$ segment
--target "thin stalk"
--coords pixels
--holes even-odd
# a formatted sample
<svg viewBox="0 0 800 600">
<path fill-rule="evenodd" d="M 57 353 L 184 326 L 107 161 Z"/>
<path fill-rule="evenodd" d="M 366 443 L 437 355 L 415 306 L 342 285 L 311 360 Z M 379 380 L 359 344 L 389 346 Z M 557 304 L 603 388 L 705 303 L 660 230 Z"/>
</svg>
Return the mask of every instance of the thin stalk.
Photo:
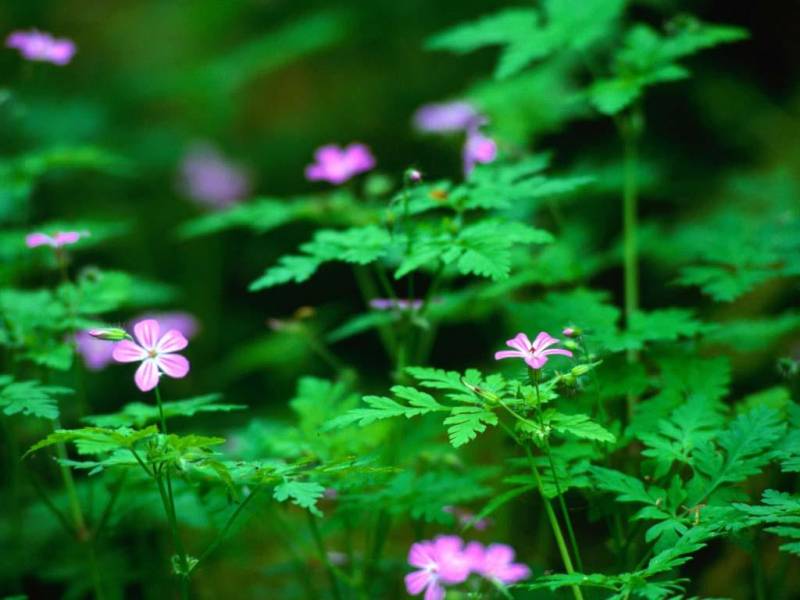
<svg viewBox="0 0 800 600">
<path fill-rule="evenodd" d="M 163 406 L 160 391 L 158 385 L 155 388 L 155 394 L 157 405 L 159 411 L 161 427 L 161 431 L 164 435 L 168 434 L 165 415 L 163 410 Z"/>
<path fill-rule="evenodd" d="M 218 547 L 225 537 L 236 519 L 255 495 L 257 494 L 260 488 L 256 488 L 243 500 L 229 517 L 223 527 L 212 542 L 200 556 L 195 566 L 195 568 L 213 552 Z"/>
<path fill-rule="evenodd" d="M 542 481 L 531 452 L 527 445 L 523 444 L 529 463 L 529 465 L 540 493 L 550 525 L 552 530 L 565 568 L 568 574 L 573 574 L 575 571 L 561 529 L 554 511 L 550 502 L 544 493 L 543 488 Z M 582 593 L 578 585 L 571 586 L 575 600 L 583 600 Z"/>
<path fill-rule="evenodd" d="M 637 105 L 625 118 L 618 122 L 623 144 L 624 157 L 623 208 L 623 255 L 624 277 L 624 307 L 626 326 L 630 330 L 632 317 L 639 310 L 638 220 L 638 144 L 642 118 L 640 109 Z M 633 394 L 628 394 L 627 399 L 628 419 L 632 418 L 637 401 Z M 638 353 L 634 350 L 629 350 L 627 357 L 630 363 L 638 361 Z"/>
<path fill-rule="evenodd" d="M 67 534 L 71 536 L 75 535 L 74 525 L 70 522 L 68 518 L 53 502 L 32 473 L 30 475 L 30 479 L 32 486 L 46 507 L 52 512 L 64 529 Z"/>
<path fill-rule="evenodd" d="M 188 563 L 186 555 L 178 529 L 171 489 L 171 485 L 165 489 L 164 482 L 159 472 L 155 477 L 159 492 L 170 527 L 174 545 L 183 573 L 180 577 L 180 586 L 181 598 L 188 598 Z M 167 473 L 166 477 L 168 480 L 169 476 Z"/>
<path fill-rule="evenodd" d="M 325 566 L 329 580 L 333 597 L 337 600 L 342 600 L 342 596 L 339 589 L 337 576 L 333 566 L 330 561 L 321 535 L 317 524 L 316 517 L 310 512 L 306 510 L 308 519 L 309 529 L 322 562 Z"/>
<path fill-rule="evenodd" d="M 569 513 L 561 489 L 560 482 L 558 477 L 547 437 L 544 437 L 544 450 L 547 457 L 552 474 L 557 496 L 564 521 L 566 525 L 569 539 L 579 571 L 583 572 L 583 566 L 577 542 Z M 533 370 L 532 375 L 534 383 L 537 403 L 536 408 L 540 421 L 540 427 L 543 427 L 541 412 L 541 403 L 539 385 L 539 378 L 538 371 Z"/>
<path fill-rule="evenodd" d="M 122 473 L 114 490 L 112 491 L 111 496 L 95 526 L 92 534 L 95 538 L 99 536 L 107 523 L 113 511 L 113 509 L 118 499 L 123 488 L 128 474 L 127 470 Z"/>
<path fill-rule="evenodd" d="M 55 445 L 57 455 L 59 459 L 59 468 L 62 479 L 63 480 L 69 503 L 71 516 L 77 537 L 81 541 L 85 538 L 86 532 L 85 522 L 79 500 L 73 476 L 71 470 L 65 465 L 60 462 L 68 458 L 66 448 L 63 442 L 60 442 Z M 53 428 L 58 430 L 61 426 L 56 423 Z"/>
<path fill-rule="evenodd" d="M 374 283 L 363 266 L 355 265 L 354 270 L 355 278 L 365 304 L 369 305 L 370 300 L 374 299 L 377 295 Z M 394 359 L 397 351 L 396 347 L 397 343 L 392 330 L 384 324 L 378 327 L 378 333 L 387 354 L 390 358 Z"/>
<path fill-rule="evenodd" d="M 101 583 L 100 573 L 98 567 L 96 558 L 95 543 L 94 539 L 89 539 L 87 545 L 87 550 L 89 558 L 90 568 L 95 596 L 96 600 L 104 600 L 104 595 Z"/>
</svg>

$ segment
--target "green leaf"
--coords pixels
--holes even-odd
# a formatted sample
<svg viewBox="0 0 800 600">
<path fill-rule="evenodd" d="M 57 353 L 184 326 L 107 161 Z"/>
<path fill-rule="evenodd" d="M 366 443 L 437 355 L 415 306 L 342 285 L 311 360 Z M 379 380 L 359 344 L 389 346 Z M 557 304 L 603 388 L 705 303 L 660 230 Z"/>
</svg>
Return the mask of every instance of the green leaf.
<svg viewBox="0 0 800 600">
<path fill-rule="evenodd" d="M 498 417 L 492 412 L 476 406 L 460 406 L 452 409 L 451 415 L 444 420 L 444 425 L 448 426 L 448 434 L 450 443 L 456 448 L 461 446 L 476 438 L 478 433 L 483 433 L 487 426 L 493 426 L 498 424 Z"/>
<path fill-rule="evenodd" d="M 582 414 L 572 414 L 568 415 L 562 413 L 554 412 L 547 415 L 548 421 L 555 431 L 561 434 L 568 434 L 583 439 L 587 439 L 601 442 L 612 443 L 616 442 L 616 437 L 609 431 L 596 422 L 592 421 L 589 416 Z"/>
<path fill-rule="evenodd" d="M 274 490 L 274 498 L 279 502 L 283 502 L 289 499 L 298 506 L 307 510 L 315 516 L 321 517 L 322 513 L 316 506 L 317 502 L 324 494 L 325 488 L 317 482 L 290 480 L 277 485 Z"/>
<path fill-rule="evenodd" d="M 52 420 L 56 420 L 59 416 L 57 396 L 72 394 L 73 390 L 64 387 L 52 386 L 44 386 L 36 381 L 27 381 L 15 382 L 11 376 L 5 375 L 0 375 L 0 407 L 6 415 L 20 414 Z"/>
</svg>

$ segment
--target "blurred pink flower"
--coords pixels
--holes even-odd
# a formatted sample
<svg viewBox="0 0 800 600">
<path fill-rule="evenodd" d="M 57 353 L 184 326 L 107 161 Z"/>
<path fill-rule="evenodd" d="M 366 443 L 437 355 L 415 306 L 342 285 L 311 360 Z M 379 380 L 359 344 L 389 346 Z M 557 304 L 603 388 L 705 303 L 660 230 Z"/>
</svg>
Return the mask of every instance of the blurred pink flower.
<svg viewBox="0 0 800 600">
<path fill-rule="evenodd" d="M 190 364 L 184 356 L 174 353 L 188 346 L 188 340 L 178 331 L 174 329 L 168 331 L 161 337 L 159 323 L 153 319 L 147 319 L 134 324 L 134 335 L 138 343 L 128 340 L 124 340 L 114 345 L 112 356 L 115 361 L 124 363 L 142 361 L 141 365 L 137 368 L 134 379 L 137 386 L 143 393 L 157 387 L 161 373 L 174 378 L 182 378 L 189 372 Z"/>
<path fill-rule="evenodd" d="M 76 45 L 72 40 L 64 38 L 55 38 L 48 33 L 35 30 L 28 31 L 13 31 L 6 39 L 6 47 L 17 49 L 23 58 L 33 61 L 49 62 L 56 65 L 63 66 L 70 62 L 76 51 Z"/>
<path fill-rule="evenodd" d="M 76 243 L 82 237 L 89 236 L 88 232 L 83 232 L 70 231 L 66 232 L 57 232 L 53 236 L 40 232 L 35 232 L 27 235 L 25 239 L 26 245 L 30 248 L 46 245 L 56 248 Z"/>
<path fill-rule="evenodd" d="M 244 168 L 228 160 L 215 148 L 211 144 L 201 143 L 191 147 L 184 157 L 180 169 L 180 186 L 184 193 L 199 204 L 213 208 L 220 209 L 225 208 L 245 198 L 251 192 L 251 183 L 248 174 Z"/>
<path fill-rule="evenodd" d="M 396 308 L 401 311 L 414 310 L 419 310 L 423 304 L 423 299 L 400 299 L 376 298 L 369 301 L 369 304 L 372 309 L 385 311 Z"/>
<path fill-rule="evenodd" d="M 326 181 L 335 185 L 343 183 L 358 174 L 371 170 L 375 165 L 375 159 L 366 145 L 358 143 L 352 143 L 343 149 L 335 145 L 326 145 L 317 149 L 314 155 L 316 161 L 306 167 L 305 176 L 310 181 Z"/>
<path fill-rule="evenodd" d="M 425 104 L 417 110 L 413 119 L 415 127 L 420 131 L 432 133 L 449 133 L 463 131 L 474 125 L 481 117 L 475 108 L 469 103 L 465 101 L 454 101 L 450 102 Z"/>
<path fill-rule="evenodd" d="M 567 327 L 562 330 L 562 334 L 565 336 L 570 337 L 576 335 L 576 329 L 572 327 Z"/>
<path fill-rule="evenodd" d="M 514 338 L 506 342 L 507 346 L 515 349 L 495 352 L 495 359 L 498 360 L 508 358 L 522 358 L 532 369 L 540 369 L 548 360 L 548 355 L 562 355 L 570 357 L 574 356 L 569 350 L 557 348 L 551 349 L 547 348 L 560 342 L 545 332 L 540 332 L 532 344 L 526 334 L 522 333 L 518 333 Z"/>
<path fill-rule="evenodd" d="M 445 593 L 443 585 L 452 585 L 465 582 L 471 572 L 471 566 L 468 558 L 463 551 L 463 540 L 456 536 L 439 536 L 433 541 L 426 540 L 412 544 L 408 556 L 408 564 L 419 569 L 405 576 L 406 591 L 412 595 L 418 595 L 424 591 L 424 600 L 443 600 Z"/>
<path fill-rule="evenodd" d="M 497 145 L 495 141 L 481 133 L 477 126 L 468 130 L 467 135 L 463 149 L 463 162 L 465 175 L 469 175 L 478 163 L 484 164 L 493 162 L 497 155 Z"/>
<path fill-rule="evenodd" d="M 511 547 L 505 544 L 490 544 L 487 548 L 477 542 L 470 542 L 465 549 L 465 554 L 469 559 L 472 570 L 485 578 L 497 581 L 505 585 L 509 585 L 528 578 L 531 573 L 527 566 L 521 563 L 514 563 L 515 552 Z"/>
<path fill-rule="evenodd" d="M 83 358 L 84 363 L 89 370 L 96 371 L 105 368 L 108 364 L 112 362 L 112 356 L 115 343 L 100 339 L 91 335 L 88 331 L 80 331 L 75 334 L 75 340 L 77 351 Z"/>
<path fill-rule="evenodd" d="M 475 514 L 468 510 L 457 506 L 445 506 L 442 510 L 446 513 L 451 514 L 455 517 L 459 525 L 463 527 L 469 525 L 479 531 L 484 531 L 489 525 L 491 521 L 487 518 L 483 518 L 475 520 Z"/>
</svg>

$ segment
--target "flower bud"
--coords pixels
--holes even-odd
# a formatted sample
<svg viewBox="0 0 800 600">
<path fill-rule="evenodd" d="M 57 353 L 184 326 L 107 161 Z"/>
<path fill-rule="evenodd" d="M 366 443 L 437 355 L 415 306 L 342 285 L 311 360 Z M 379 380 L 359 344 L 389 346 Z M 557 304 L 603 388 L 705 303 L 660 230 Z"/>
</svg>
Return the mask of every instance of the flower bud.
<svg viewBox="0 0 800 600">
<path fill-rule="evenodd" d="M 423 180 L 422 174 L 418 169 L 410 168 L 405 172 L 405 176 L 408 181 L 412 183 L 418 183 Z"/>
<path fill-rule="evenodd" d="M 582 331 L 579 327 L 569 326 L 562 330 L 562 335 L 569 337 L 577 337 L 581 335 Z"/>
<path fill-rule="evenodd" d="M 581 364 L 576 366 L 571 369 L 571 374 L 576 377 L 579 377 L 589 372 L 590 369 L 588 365 Z"/>
<path fill-rule="evenodd" d="M 124 329 L 115 327 L 109 327 L 105 328 L 100 328 L 90 329 L 86 332 L 91 336 L 95 338 L 107 341 L 120 341 L 131 338 L 129 335 Z"/>
</svg>

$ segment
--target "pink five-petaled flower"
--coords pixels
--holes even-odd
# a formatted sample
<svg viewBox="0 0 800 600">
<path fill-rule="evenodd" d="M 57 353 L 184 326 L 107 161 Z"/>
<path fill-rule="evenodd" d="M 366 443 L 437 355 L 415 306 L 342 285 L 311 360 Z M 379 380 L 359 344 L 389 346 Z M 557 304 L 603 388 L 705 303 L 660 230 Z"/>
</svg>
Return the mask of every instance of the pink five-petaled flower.
<svg viewBox="0 0 800 600">
<path fill-rule="evenodd" d="M 468 130 L 463 150 L 463 162 L 465 175 L 469 175 L 478 163 L 484 164 L 493 162 L 497 156 L 497 143 L 491 138 L 481 133 L 477 126 Z"/>
<path fill-rule="evenodd" d="M 522 358 L 532 369 L 540 369 L 548 360 L 548 355 L 561 355 L 572 357 L 573 355 L 571 351 L 558 348 L 548 349 L 551 346 L 560 342 L 543 331 L 538 334 L 532 344 L 527 335 L 523 333 L 519 333 L 512 339 L 506 342 L 507 345 L 515 350 L 506 350 L 495 352 L 495 359 L 498 360 L 508 358 Z"/>
<path fill-rule="evenodd" d="M 408 561 L 410 565 L 419 569 L 405 576 L 405 583 L 407 592 L 412 595 L 418 595 L 424 591 L 424 600 L 443 600 L 445 593 L 443 585 L 451 585 L 465 582 L 471 571 L 471 564 L 468 556 L 463 553 L 463 540 L 456 536 L 441 536 L 432 541 L 426 540 L 412 544 L 408 556 Z"/>
<path fill-rule="evenodd" d="M 33 61 L 49 62 L 61 66 L 68 64 L 76 52 L 76 47 L 74 41 L 64 38 L 55 38 L 48 33 L 33 30 L 29 31 L 14 31 L 6 39 L 6 47 L 17 49 L 23 58 Z"/>
<path fill-rule="evenodd" d="M 56 232 L 53 236 L 40 232 L 36 232 L 26 235 L 25 242 L 29 248 L 33 248 L 44 245 L 50 246 L 54 248 L 59 248 L 66 245 L 70 245 L 76 243 L 80 238 L 88 235 L 88 232 L 67 231 L 69 232 Z"/>
<path fill-rule="evenodd" d="M 358 174 L 371 170 L 375 165 L 375 159 L 366 145 L 358 143 L 353 143 L 343 148 L 333 145 L 326 145 L 317 149 L 314 156 L 316 162 L 307 166 L 305 172 L 306 178 L 311 181 L 323 180 L 336 185 L 343 183 Z"/>
<path fill-rule="evenodd" d="M 515 553 L 512 547 L 505 544 L 490 544 L 487 548 L 477 542 L 470 542 L 467 546 L 464 553 L 469 559 L 473 571 L 488 579 L 500 582 L 506 586 L 528 578 L 531 573 L 529 568 L 523 564 L 514 562 Z"/>
<path fill-rule="evenodd" d="M 185 348 L 188 344 L 187 339 L 178 331 L 174 329 L 169 330 L 161 337 L 159 323 L 153 319 L 147 319 L 134 324 L 134 335 L 138 343 L 128 340 L 124 340 L 115 344 L 113 351 L 114 360 L 124 363 L 142 361 L 135 374 L 135 382 L 138 388 L 144 392 L 151 390 L 157 386 L 162 373 L 174 378 L 183 378 L 188 372 L 190 367 L 189 362 L 184 356 L 173 353 Z"/>
</svg>

